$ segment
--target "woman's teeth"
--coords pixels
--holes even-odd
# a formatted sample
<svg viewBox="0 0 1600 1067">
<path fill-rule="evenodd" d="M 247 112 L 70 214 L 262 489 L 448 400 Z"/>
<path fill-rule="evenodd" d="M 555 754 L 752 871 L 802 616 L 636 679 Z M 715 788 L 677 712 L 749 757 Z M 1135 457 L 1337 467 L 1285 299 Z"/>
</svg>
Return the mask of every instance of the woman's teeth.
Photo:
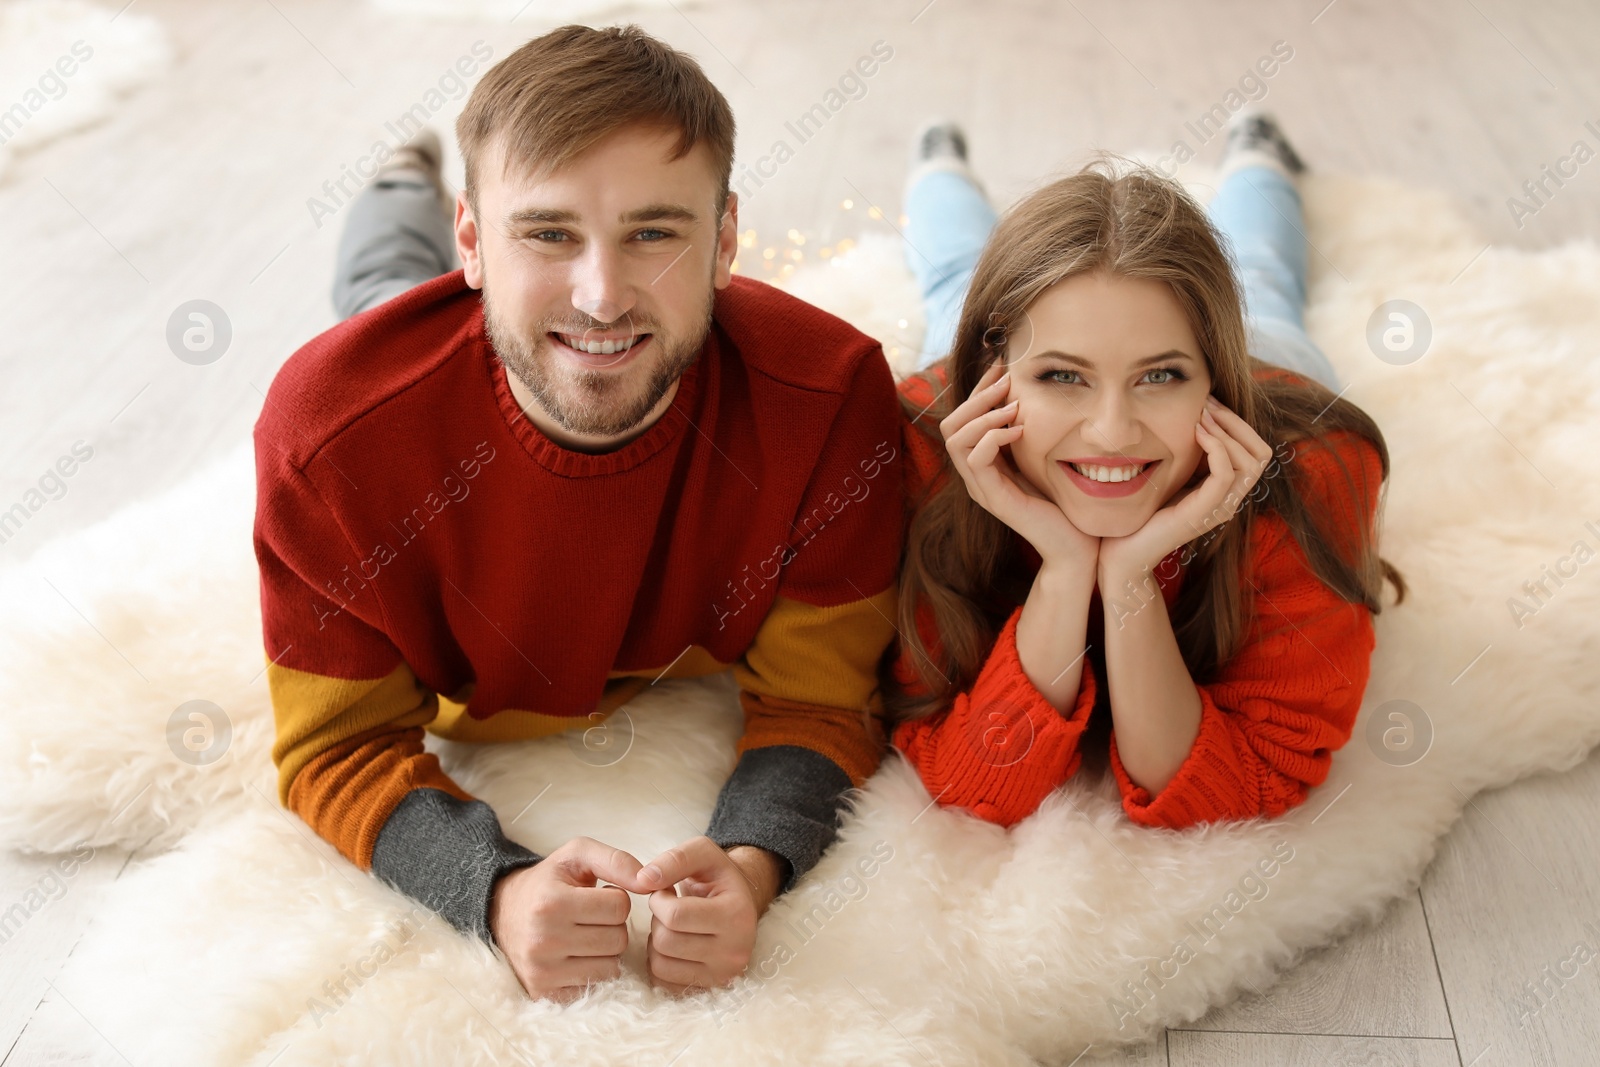
<svg viewBox="0 0 1600 1067">
<path fill-rule="evenodd" d="M 1137 476 L 1147 465 L 1114 467 L 1094 466 L 1087 466 L 1074 463 L 1070 465 L 1080 474 L 1098 482 L 1107 482 L 1111 483 L 1128 481 Z"/>
<path fill-rule="evenodd" d="M 557 334 L 568 347 L 594 355 L 608 355 L 625 351 L 640 340 L 639 335 L 616 341 L 586 341 L 581 338 L 563 334 Z"/>
</svg>

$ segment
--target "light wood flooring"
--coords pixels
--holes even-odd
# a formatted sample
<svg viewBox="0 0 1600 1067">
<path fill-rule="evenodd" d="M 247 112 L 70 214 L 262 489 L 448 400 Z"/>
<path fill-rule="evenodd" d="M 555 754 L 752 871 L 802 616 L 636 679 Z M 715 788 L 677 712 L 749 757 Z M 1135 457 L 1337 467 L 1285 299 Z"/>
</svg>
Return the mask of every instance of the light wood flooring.
<svg viewBox="0 0 1600 1067">
<path fill-rule="evenodd" d="M 920 0 L 710 3 L 642 12 L 636 21 L 697 56 L 730 98 L 740 122 L 740 162 L 751 164 L 879 40 L 894 52 L 852 101 L 749 199 L 741 222 L 768 242 L 795 226 L 825 243 L 882 223 L 862 217 L 866 203 L 897 215 L 908 133 L 923 117 L 947 113 L 968 125 L 976 168 L 1002 203 L 1097 145 L 1121 151 L 1167 147 L 1281 40 L 1294 52 L 1267 83 L 1267 97 L 1314 168 L 1385 175 L 1450 191 L 1495 242 L 1531 248 L 1600 235 L 1600 163 L 1590 163 L 1519 227 L 1505 201 L 1600 124 L 1600 7 L 1578 0 L 1314 0 L 1310 3 Z M 327 292 L 341 215 L 316 225 L 306 203 L 385 135 L 384 124 L 416 101 L 480 39 L 500 58 L 542 28 L 537 0 L 517 22 L 432 23 L 381 15 L 365 4 L 279 0 L 138 0 L 130 12 L 159 17 L 176 45 L 172 69 L 120 105 L 113 120 L 21 158 L 0 186 L 0 293 L 0 508 L 11 505 L 78 439 L 93 444 L 94 458 L 0 550 L 0 567 L 17 563 L 44 542 L 169 486 L 248 435 L 275 369 L 297 345 L 333 323 Z M 1599 948 L 1600 884 L 1600 757 L 1478 798 L 1448 837 L 1422 885 L 1374 926 L 1313 957 L 1278 983 L 1114 1063 L 1239 1067 L 1406 1064 L 1418 1067 L 1580 1067 L 1600 1062 L 1600 962 L 1580 967 L 1528 1028 L 1519 1027 L 1505 991 L 1569 957 L 1578 940 Z M 43 1063 L 28 1024 L 52 1003 L 51 982 L 129 857 L 103 851 L 0 952 L 0 1062 L 9 1067 Z M 208 367 L 179 363 L 164 343 L 168 315 L 195 297 L 221 304 L 234 329 L 230 351 Z M 42 877 L 43 860 L 0 855 L 0 909 Z"/>
</svg>

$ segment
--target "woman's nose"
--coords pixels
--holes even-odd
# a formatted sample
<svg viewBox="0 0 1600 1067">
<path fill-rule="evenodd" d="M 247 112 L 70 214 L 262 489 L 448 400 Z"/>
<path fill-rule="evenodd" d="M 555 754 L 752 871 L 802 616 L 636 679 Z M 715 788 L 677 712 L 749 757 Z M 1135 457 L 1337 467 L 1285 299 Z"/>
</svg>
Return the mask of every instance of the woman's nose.
<svg viewBox="0 0 1600 1067">
<path fill-rule="evenodd" d="M 1119 394 L 1107 391 L 1093 405 L 1084 411 L 1084 424 L 1083 436 L 1087 442 L 1110 451 L 1119 451 L 1137 444 L 1143 438 L 1143 432 L 1135 416 L 1132 404 Z"/>
</svg>

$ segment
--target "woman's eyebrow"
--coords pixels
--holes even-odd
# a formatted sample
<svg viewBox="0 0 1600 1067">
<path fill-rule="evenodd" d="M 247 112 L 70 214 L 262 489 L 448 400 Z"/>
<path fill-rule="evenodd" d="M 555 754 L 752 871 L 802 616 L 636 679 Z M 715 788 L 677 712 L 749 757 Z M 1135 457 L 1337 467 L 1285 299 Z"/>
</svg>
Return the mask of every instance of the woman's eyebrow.
<svg viewBox="0 0 1600 1067">
<path fill-rule="evenodd" d="M 1031 358 L 1051 358 L 1092 370 L 1096 364 L 1084 357 L 1051 349 L 1035 354 Z M 1132 367 L 1136 369 L 1158 363 L 1173 360 L 1188 360 L 1193 361 L 1194 357 L 1180 350 L 1173 349 L 1162 353 L 1144 358 L 1133 363 Z"/>
</svg>

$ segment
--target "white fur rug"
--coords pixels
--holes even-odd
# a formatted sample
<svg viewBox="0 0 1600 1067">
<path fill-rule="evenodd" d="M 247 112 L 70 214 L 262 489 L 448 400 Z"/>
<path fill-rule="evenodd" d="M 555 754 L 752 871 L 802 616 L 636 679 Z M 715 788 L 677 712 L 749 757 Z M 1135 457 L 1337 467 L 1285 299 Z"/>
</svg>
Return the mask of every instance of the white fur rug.
<svg viewBox="0 0 1600 1067">
<path fill-rule="evenodd" d="M 0 128 L 0 176 L 8 170 L 13 155 L 90 126 L 109 116 L 120 98 L 161 74 L 170 66 L 172 50 L 165 30 L 156 18 L 140 12 L 127 12 L 122 0 L 108 6 L 77 0 L 8 0 L 0 5 L 0 109 L 6 116 Z"/>
<path fill-rule="evenodd" d="M 1600 509 L 1593 417 L 1600 400 L 1600 251 L 1588 243 L 1535 254 L 1487 248 L 1441 197 L 1383 184 L 1319 178 L 1306 189 L 1314 268 L 1312 329 L 1361 403 L 1384 427 L 1393 455 L 1382 548 L 1412 585 L 1407 603 L 1383 614 L 1364 714 L 1324 785 L 1285 819 L 1175 832 L 1138 828 L 1123 817 L 1110 781 L 1073 780 L 1013 833 L 937 807 L 896 757 L 868 785 L 836 848 L 764 918 L 750 974 L 728 990 L 681 1002 L 656 996 L 639 974 L 647 911 L 637 902 L 630 974 L 568 1007 L 527 1002 L 505 964 L 346 863 L 276 805 L 250 529 L 254 495 L 246 446 L 164 497 L 139 504 L 0 575 L 0 846 L 33 850 L 142 846 L 55 984 L 106 1042 L 71 1015 L 61 1029 L 85 1056 L 139 1065 L 538 1064 L 1057 1064 L 1194 1019 L 1367 920 L 1415 885 L 1469 796 L 1532 773 L 1574 766 L 1600 734 Z M 658 685 L 626 710 L 635 735 L 625 759 L 597 767 L 564 738 L 474 749 L 440 745 L 446 767 L 499 811 L 512 836 L 545 851 L 582 832 L 645 856 L 702 830 L 731 761 L 739 714 L 727 679 Z M 792 287 L 882 334 L 917 314 L 894 243 L 866 240 L 849 255 L 796 275 Z M 1413 300 L 1431 318 L 1432 343 L 1422 359 L 1401 367 L 1375 358 L 1365 337 L 1372 310 L 1388 299 Z M 168 720 L 188 700 L 215 702 L 232 728 L 225 755 L 203 767 L 176 758 Z M 1393 700 L 1411 701 L 1432 738 L 1399 756 L 1378 740 Z M 1540 607 L 1521 586 L 1559 569 L 1568 575 Z M 1516 596 L 1538 610 L 1516 621 L 1507 602 Z"/>
</svg>

